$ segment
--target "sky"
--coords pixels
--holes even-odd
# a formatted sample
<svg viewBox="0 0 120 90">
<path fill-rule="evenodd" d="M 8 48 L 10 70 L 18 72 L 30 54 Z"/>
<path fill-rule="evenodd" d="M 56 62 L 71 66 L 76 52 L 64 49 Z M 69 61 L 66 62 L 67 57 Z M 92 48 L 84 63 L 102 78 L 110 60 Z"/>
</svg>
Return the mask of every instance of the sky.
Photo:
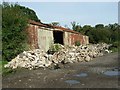
<svg viewBox="0 0 120 90">
<path fill-rule="evenodd" d="M 27 7 L 34 10 L 36 13 L 39 19 L 44 23 L 59 22 L 61 26 L 65 26 L 66 25 L 71 28 L 71 22 L 76 21 L 74 22 L 80 23 L 78 24 L 82 26 L 85 25 L 90 25 L 95 26 L 97 24 L 106 24 L 104 25 L 116 23 L 118 22 L 118 3 L 116 2 L 19 2 L 17 3 L 23 6 Z"/>
</svg>

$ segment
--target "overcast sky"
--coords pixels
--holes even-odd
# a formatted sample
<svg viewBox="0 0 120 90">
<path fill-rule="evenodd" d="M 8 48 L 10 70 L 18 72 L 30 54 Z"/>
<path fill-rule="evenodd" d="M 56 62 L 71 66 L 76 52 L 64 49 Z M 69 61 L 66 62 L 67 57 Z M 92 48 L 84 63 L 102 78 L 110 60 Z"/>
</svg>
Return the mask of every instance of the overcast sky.
<svg viewBox="0 0 120 90">
<path fill-rule="evenodd" d="M 18 2 L 19 4 L 23 6 L 28 7 L 34 10 L 41 21 L 45 23 L 58 22 L 59 22 L 61 26 L 68 25 L 70 28 L 71 24 L 69 24 L 73 21 L 74 21 L 78 22 L 81 26 L 88 24 L 93 26 L 100 23 L 100 24 L 104 24 L 117 23 L 118 21 L 118 3 L 116 2 Z"/>
</svg>

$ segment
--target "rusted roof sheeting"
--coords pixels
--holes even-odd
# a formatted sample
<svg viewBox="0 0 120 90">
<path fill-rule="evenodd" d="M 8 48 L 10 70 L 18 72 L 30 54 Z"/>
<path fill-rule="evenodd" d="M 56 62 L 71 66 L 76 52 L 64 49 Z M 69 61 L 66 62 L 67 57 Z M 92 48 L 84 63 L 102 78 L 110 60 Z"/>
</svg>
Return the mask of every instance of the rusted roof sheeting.
<svg viewBox="0 0 120 90">
<path fill-rule="evenodd" d="M 37 25 L 43 27 L 50 28 L 51 27 L 52 29 L 52 26 L 48 24 L 45 24 L 33 21 L 34 20 L 29 20 L 29 23 L 35 25 Z"/>
<path fill-rule="evenodd" d="M 49 24 L 43 24 L 43 23 L 36 22 L 32 20 L 29 20 L 29 22 L 30 24 L 37 25 L 42 27 L 46 27 L 46 28 L 59 29 L 58 31 L 63 31 L 63 32 L 66 31 L 66 32 L 71 32 L 72 33 L 80 34 L 79 32 L 77 32 L 70 29 L 68 29 L 60 26 L 53 26 Z M 57 30 L 56 31 L 57 31 Z"/>
</svg>

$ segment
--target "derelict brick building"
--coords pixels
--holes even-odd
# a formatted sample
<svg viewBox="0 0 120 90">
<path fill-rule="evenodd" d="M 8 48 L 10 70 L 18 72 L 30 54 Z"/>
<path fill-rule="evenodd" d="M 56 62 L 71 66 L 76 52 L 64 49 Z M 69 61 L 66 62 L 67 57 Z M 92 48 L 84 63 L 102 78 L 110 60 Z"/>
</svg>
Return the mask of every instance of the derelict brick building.
<svg viewBox="0 0 120 90">
<path fill-rule="evenodd" d="M 76 41 L 79 41 L 81 45 L 82 44 L 89 44 L 89 40 L 88 36 L 82 35 L 82 34 L 72 30 L 58 26 L 53 26 L 48 24 L 44 24 L 40 23 L 30 20 L 29 23 L 27 30 L 28 35 L 29 39 L 28 42 L 31 48 L 33 49 L 37 48 L 41 48 L 45 51 L 47 51 L 53 42 L 54 43 L 59 43 L 65 45 L 74 45 Z"/>
</svg>

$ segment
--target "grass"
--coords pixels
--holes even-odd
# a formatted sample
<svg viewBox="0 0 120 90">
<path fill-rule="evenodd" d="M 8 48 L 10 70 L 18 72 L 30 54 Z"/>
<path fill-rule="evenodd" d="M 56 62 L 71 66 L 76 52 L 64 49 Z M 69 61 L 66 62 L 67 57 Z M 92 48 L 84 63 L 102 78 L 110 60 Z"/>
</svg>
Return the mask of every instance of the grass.
<svg viewBox="0 0 120 90">
<path fill-rule="evenodd" d="M 9 68 L 4 68 L 4 65 L 8 63 L 8 62 L 4 60 L 0 60 L 0 74 L 1 72 L 3 76 L 8 75 L 15 72 L 13 71 L 15 70 L 13 70 Z"/>
<path fill-rule="evenodd" d="M 17 72 L 21 73 L 22 71 L 26 71 L 28 69 L 20 68 L 14 69 L 8 68 L 4 68 L 4 65 L 8 63 L 8 61 L 4 60 L 0 60 L 0 73 L 2 73 L 2 76 L 5 76 L 13 74 Z"/>
<path fill-rule="evenodd" d="M 115 52 L 120 52 L 120 47 L 113 47 L 109 49 L 112 50 L 113 54 Z"/>
</svg>

